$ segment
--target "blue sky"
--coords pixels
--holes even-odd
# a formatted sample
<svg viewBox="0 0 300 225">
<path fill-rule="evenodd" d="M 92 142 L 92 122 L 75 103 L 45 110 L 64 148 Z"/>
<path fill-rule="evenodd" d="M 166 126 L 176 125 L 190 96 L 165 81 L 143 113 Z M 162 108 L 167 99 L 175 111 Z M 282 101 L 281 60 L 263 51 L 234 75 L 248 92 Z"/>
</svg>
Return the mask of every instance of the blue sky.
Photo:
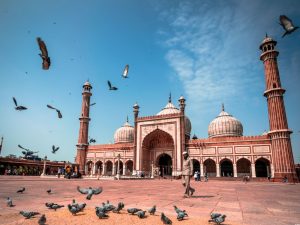
<svg viewBox="0 0 300 225">
<path fill-rule="evenodd" d="M 91 120 L 89 136 L 95 138 L 98 143 L 112 143 L 115 130 L 121 126 L 129 115 L 129 122 L 133 124 L 132 106 L 136 101 L 140 106 L 140 116 L 155 115 L 166 105 L 169 93 L 172 92 L 173 104 L 178 105 L 177 99 L 182 95 L 187 99 L 186 113 L 192 122 L 192 133 L 203 138 L 207 137 L 208 124 L 221 112 L 221 105 L 224 101 L 226 111 L 240 120 L 243 124 L 245 136 L 258 135 L 269 129 L 266 100 L 263 96 L 265 86 L 263 65 L 259 58 L 260 54 L 259 46 L 266 33 L 278 41 L 277 49 L 280 53 L 278 59 L 282 85 L 287 91 L 284 97 L 289 126 L 295 133 L 291 135 L 295 161 L 300 162 L 300 120 L 299 116 L 300 82 L 300 30 L 282 39 L 283 29 L 278 23 L 279 15 L 284 14 L 290 17 L 296 25 L 300 25 L 300 1 L 156 1 L 122 0 L 106 1 L 44 1 L 30 0 L 26 1 L 2 0 L 0 4 L 0 84 L 0 135 L 4 137 L 2 155 L 14 154 L 20 155 L 18 144 L 39 152 L 40 157 L 47 155 L 50 160 L 74 160 L 79 129 L 82 85 L 88 78 L 93 87 L 91 102 L 96 102 L 90 113 Z M 36 37 L 41 37 L 46 43 L 52 64 L 48 72 L 42 69 Z M 14 110 L 13 95 L 19 104 L 29 107 L 27 111 L 19 112 Z M 55 112 L 47 109 L 47 103 L 62 110 L 63 119 L 59 120 Z M 129 79 L 122 79 L 121 75 L 125 64 L 130 64 Z M 120 89 L 116 92 L 108 92 L 107 79 Z M 53 144 L 61 148 L 55 155 L 50 151 Z"/>
</svg>

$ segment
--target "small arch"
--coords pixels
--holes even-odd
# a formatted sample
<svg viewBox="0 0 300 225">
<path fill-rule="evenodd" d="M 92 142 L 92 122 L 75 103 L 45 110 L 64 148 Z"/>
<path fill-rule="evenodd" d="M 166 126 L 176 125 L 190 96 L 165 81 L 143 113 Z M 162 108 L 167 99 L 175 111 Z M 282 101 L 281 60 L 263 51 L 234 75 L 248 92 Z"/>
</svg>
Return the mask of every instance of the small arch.
<svg viewBox="0 0 300 225">
<path fill-rule="evenodd" d="M 221 170 L 221 176 L 226 177 L 233 177 L 233 165 L 232 161 L 226 158 L 222 160 L 221 160 L 220 164 Z"/>
<path fill-rule="evenodd" d="M 269 44 L 268 46 L 268 50 L 271 50 L 271 46 Z"/>
<path fill-rule="evenodd" d="M 125 164 L 126 166 L 126 170 L 125 174 L 127 175 L 131 175 L 133 171 L 133 161 L 132 160 L 128 160 L 128 162 L 127 160 Z"/>
<path fill-rule="evenodd" d="M 196 171 L 200 172 L 200 162 L 196 159 L 192 159 L 193 163 L 193 175 Z"/>
<path fill-rule="evenodd" d="M 209 158 L 210 159 L 206 159 L 203 164 L 204 166 L 203 171 L 205 175 L 206 173 L 208 177 L 216 177 L 216 165 L 215 161 Z"/>
<path fill-rule="evenodd" d="M 273 88 L 277 88 L 277 86 L 275 82 L 273 82 Z"/>
<path fill-rule="evenodd" d="M 87 163 L 86 161 L 86 174 L 91 175 L 92 175 L 93 165 L 94 164 L 90 159 Z"/>
<path fill-rule="evenodd" d="M 251 167 L 251 163 L 248 159 L 244 158 L 242 158 L 237 161 L 237 176 L 240 177 L 246 176 L 250 176 Z"/>
<path fill-rule="evenodd" d="M 96 171 L 95 171 L 97 175 L 104 175 L 102 174 L 103 172 L 103 162 L 102 161 L 98 161 L 95 163 L 96 169 Z"/>
<path fill-rule="evenodd" d="M 266 177 L 270 176 L 270 161 L 267 159 L 262 157 L 260 158 L 255 161 L 255 165 L 256 177 Z"/>
<path fill-rule="evenodd" d="M 112 175 L 113 164 L 112 161 L 108 160 L 109 161 L 106 161 L 105 165 L 106 163 L 106 174 L 110 176 Z"/>
<path fill-rule="evenodd" d="M 265 45 L 263 49 L 264 49 L 264 52 L 267 51 L 267 47 Z"/>
<path fill-rule="evenodd" d="M 119 169 L 119 174 L 122 175 L 123 173 L 123 163 L 121 159 L 120 161 L 119 164 L 120 162 Z M 115 174 L 117 174 L 118 168 L 118 160 L 116 160 L 115 163 Z"/>
</svg>

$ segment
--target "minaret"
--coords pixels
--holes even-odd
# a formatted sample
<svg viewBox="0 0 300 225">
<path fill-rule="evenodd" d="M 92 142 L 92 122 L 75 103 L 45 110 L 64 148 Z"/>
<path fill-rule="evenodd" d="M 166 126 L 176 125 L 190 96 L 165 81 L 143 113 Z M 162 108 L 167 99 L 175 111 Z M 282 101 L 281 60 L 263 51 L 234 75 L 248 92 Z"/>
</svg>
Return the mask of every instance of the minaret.
<svg viewBox="0 0 300 225">
<path fill-rule="evenodd" d="M 292 132 L 288 127 L 288 124 L 285 109 L 283 96 L 286 90 L 281 87 L 280 77 L 277 62 L 277 57 L 280 53 L 274 49 L 277 43 L 271 38 L 266 35 L 261 45 L 260 44 L 260 49 L 262 52 L 260 59 L 264 63 L 266 86 L 266 90 L 263 95 L 267 98 L 269 123 L 270 127 L 269 135 L 271 139 L 272 151 L 272 159 L 274 167 L 274 181 L 281 181 L 286 175 L 290 182 L 295 181 L 296 177 L 294 162 L 291 143 L 290 136 Z"/>
<path fill-rule="evenodd" d="M 88 145 L 88 132 L 90 117 L 89 119 L 90 98 L 92 95 L 91 91 L 92 87 L 90 83 L 88 81 L 86 82 L 85 82 L 83 86 L 82 99 L 82 104 L 81 115 L 79 119 L 80 121 L 79 137 L 78 138 L 77 148 L 76 163 L 79 164 L 79 172 L 84 175 L 85 171 L 86 153 Z"/>
<path fill-rule="evenodd" d="M 136 169 L 137 157 L 136 159 L 137 151 L 137 121 L 139 112 L 139 108 L 140 108 L 138 104 L 136 102 L 133 107 L 134 117 L 134 151 L 133 158 L 134 156 L 133 169 L 133 175 L 137 174 L 136 173 Z"/>
</svg>

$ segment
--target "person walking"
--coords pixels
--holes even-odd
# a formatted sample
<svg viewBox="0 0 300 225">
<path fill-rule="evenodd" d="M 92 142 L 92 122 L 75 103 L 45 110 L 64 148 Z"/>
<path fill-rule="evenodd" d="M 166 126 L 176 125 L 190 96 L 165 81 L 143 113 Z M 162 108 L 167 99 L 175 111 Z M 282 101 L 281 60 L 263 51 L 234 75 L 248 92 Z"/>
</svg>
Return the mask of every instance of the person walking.
<svg viewBox="0 0 300 225">
<path fill-rule="evenodd" d="M 190 177 L 193 176 L 193 163 L 189 156 L 188 152 L 186 151 L 185 151 L 181 154 L 183 154 L 183 160 L 182 177 L 182 183 L 185 188 L 185 190 L 184 197 L 188 197 L 192 196 L 195 191 L 195 189 L 190 186 Z"/>
</svg>

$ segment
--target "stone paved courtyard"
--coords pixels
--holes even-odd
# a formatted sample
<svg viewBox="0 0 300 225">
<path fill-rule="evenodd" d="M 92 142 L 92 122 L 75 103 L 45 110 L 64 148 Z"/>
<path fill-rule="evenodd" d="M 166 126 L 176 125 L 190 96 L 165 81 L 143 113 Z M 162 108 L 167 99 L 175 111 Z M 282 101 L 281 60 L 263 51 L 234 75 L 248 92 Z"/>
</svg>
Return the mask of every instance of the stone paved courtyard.
<svg viewBox="0 0 300 225">
<path fill-rule="evenodd" d="M 209 215 L 212 211 L 227 214 L 225 224 L 230 225 L 242 224 L 265 225 L 275 225 L 300 224 L 300 184 L 291 184 L 255 182 L 244 183 L 240 181 L 220 181 L 198 182 L 192 181 L 192 185 L 197 190 L 192 198 L 183 198 L 183 188 L 179 180 L 122 180 L 118 181 L 108 180 L 91 180 L 85 179 L 71 180 L 52 178 L 0 176 L 0 224 L 37 224 L 39 216 L 33 219 L 26 220 L 19 214 L 19 210 L 34 210 L 46 215 L 48 224 L 92 224 L 96 222 L 100 224 L 163 224 L 160 220 L 160 212 L 163 212 L 172 219 L 173 224 L 208 224 Z M 108 200 L 115 205 L 120 201 L 125 202 L 125 208 L 136 207 L 147 210 L 155 204 L 158 212 L 156 216 L 149 216 L 142 220 L 134 216 L 128 215 L 124 209 L 120 215 L 109 212 L 109 218 L 104 220 L 98 219 L 93 208 Z M 95 196 L 89 201 L 75 189 L 78 185 L 83 188 L 102 186 L 104 191 L 99 195 Z M 86 202 L 87 206 L 85 211 L 73 217 L 66 208 L 73 198 L 79 203 Z M 190 216 L 183 221 L 177 221 L 173 205 L 186 210 Z M 56 211 L 49 210 L 45 207 L 44 202 L 64 203 L 65 207 Z M 5 198 L 11 196 L 16 207 L 10 208 L 6 207 Z M 27 189 L 23 194 L 17 194 L 16 190 L 23 186 Z M 50 188 L 54 191 L 50 196 L 45 191 Z"/>
</svg>

